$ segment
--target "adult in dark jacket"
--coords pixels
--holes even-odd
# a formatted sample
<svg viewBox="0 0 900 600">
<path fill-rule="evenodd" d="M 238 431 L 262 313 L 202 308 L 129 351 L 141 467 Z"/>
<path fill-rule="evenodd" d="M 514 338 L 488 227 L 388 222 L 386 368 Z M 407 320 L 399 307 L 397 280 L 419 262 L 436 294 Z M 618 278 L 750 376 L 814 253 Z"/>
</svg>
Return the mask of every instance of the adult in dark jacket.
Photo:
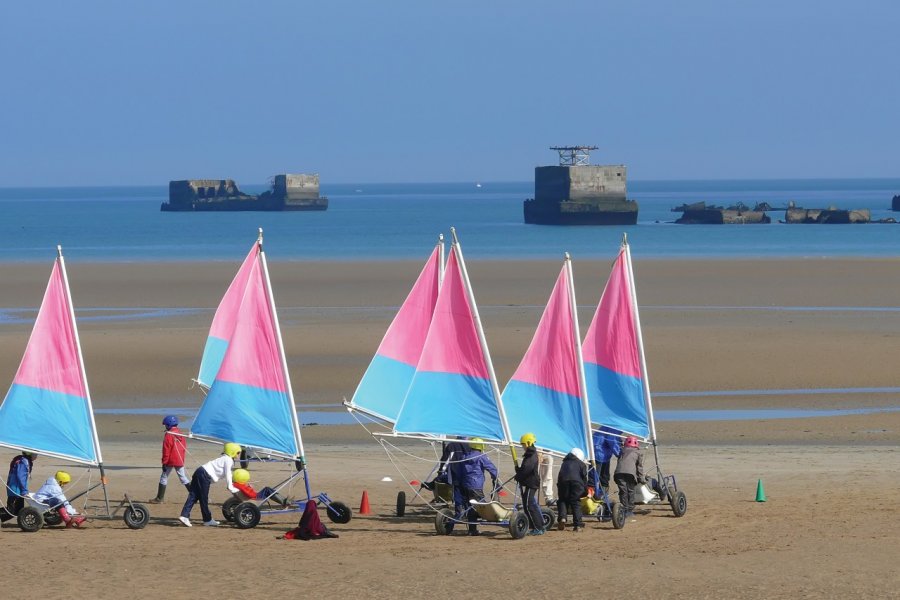
<svg viewBox="0 0 900 600">
<path fill-rule="evenodd" d="M 610 480 L 610 469 L 612 456 L 619 457 L 621 453 L 621 447 L 619 441 L 619 437 L 608 433 L 594 432 L 592 435 L 595 453 L 595 459 L 597 464 L 600 484 L 604 491 L 608 491 Z"/>
<path fill-rule="evenodd" d="M 637 438 L 633 436 L 625 438 L 624 446 L 617 462 L 614 478 L 619 490 L 619 499 L 625 512 L 626 516 L 632 516 L 634 509 L 634 494 L 636 485 L 643 482 L 645 478 L 643 470 L 643 456 L 640 450 Z"/>
<path fill-rule="evenodd" d="M 529 535 L 540 535 L 544 534 L 543 520 L 537 500 L 537 493 L 540 485 L 539 464 L 539 458 L 535 447 L 536 439 L 534 433 L 526 433 L 520 438 L 520 442 L 525 450 L 521 464 L 516 471 L 515 479 L 520 485 L 523 506 L 528 517 L 531 530 Z"/>
<path fill-rule="evenodd" d="M 13 458 L 10 464 L 6 487 L 7 497 L 6 511 L 0 510 L 0 521 L 5 521 L 15 517 L 24 506 L 24 496 L 28 494 L 28 481 L 37 455 L 33 452 L 23 450 L 20 454 Z"/>
<path fill-rule="evenodd" d="M 579 533 L 584 527 L 580 499 L 585 495 L 587 488 L 587 467 L 584 461 L 584 452 L 579 448 L 573 448 L 563 460 L 557 477 L 558 507 L 558 528 L 561 532 L 565 529 L 567 520 L 567 510 L 573 514 L 574 531 Z"/>
<path fill-rule="evenodd" d="M 471 442 L 467 444 L 461 456 L 455 458 L 455 462 L 451 464 L 451 478 L 458 493 L 458 497 L 456 509 L 457 519 L 468 521 L 468 535 L 480 535 L 477 526 L 477 513 L 471 505 L 470 501 L 474 500 L 480 502 L 485 500 L 483 489 L 485 480 L 484 473 L 490 473 L 495 488 L 498 471 L 496 467 L 484 453 L 484 442 L 479 438 L 473 438 Z M 450 529 L 452 531 L 452 523 Z"/>
</svg>

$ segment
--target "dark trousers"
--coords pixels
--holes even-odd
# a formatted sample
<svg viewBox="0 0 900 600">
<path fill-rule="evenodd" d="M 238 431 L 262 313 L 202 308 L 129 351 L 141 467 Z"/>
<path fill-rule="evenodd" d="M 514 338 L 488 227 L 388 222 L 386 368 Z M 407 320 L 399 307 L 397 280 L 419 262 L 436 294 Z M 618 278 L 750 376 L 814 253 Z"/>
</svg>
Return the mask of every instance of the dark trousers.
<svg viewBox="0 0 900 600">
<path fill-rule="evenodd" d="M 19 511 L 24 507 L 24 498 L 20 496 L 16 495 L 14 496 L 8 496 L 6 508 L 5 510 L 0 510 L 0 522 L 6 521 L 11 519 L 18 515 Z"/>
<path fill-rule="evenodd" d="M 458 518 L 461 520 L 465 519 L 468 523 L 468 530 L 471 532 L 477 531 L 477 524 L 478 516 L 477 512 L 471 504 L 469 500 L 475 500 L 480 502 L 484 500 L 484 495 L 482 490 L 466 488 L 460 488 L 460 494 L 464 504 L 463 506 L 458 507 Z"/>
<path fill-rule="evenodd" d="M 625 473 L 619 473 L 614 476 L 615 481 L 618 486 L 619 492 L 619 500 L 626 513 L 632 513 L 634 510 L 634 496 L 636 484 L 636 476 Z"/>
<path fill-rule="evenodd" d="M 531 488 L 520 486 L 522 497 L 523 506 L 528 517 L 531 529 L 544 529 L 543 518 L 537 500 L 538 488 Z"/>
<path fill-rule="evenodd" d="M 573 516 L 573 523 L 576 529 L 583 527 L 582 510 L 580 501 L 586 490 L 581 481 L 562 481 L 557 483 L 558 499 L 557 504 L 559 522 L 565 522 L 567 518 L 567 509 Z"/>
<path fill-rule="evenodd" d="M 208 504 L 210 486 L 212 482 L 211 478 L 207 472 L 203 467 L 198 467 L 193 474 L 189 489 L 189 493 L 187 499 L 181 512 L 182 517 L 189 518 L 194 504 L 199 501 L 201 511 L 201 515 L 204 522 L 212 521 L 212 516 Z"/>
<path fill-rule="evenodd" d="M 609 489 L 610 477 L 610 461 L 609 461 L 599 463 L 599 481 L 601 486 L 605 489 Z"/>
</svg>

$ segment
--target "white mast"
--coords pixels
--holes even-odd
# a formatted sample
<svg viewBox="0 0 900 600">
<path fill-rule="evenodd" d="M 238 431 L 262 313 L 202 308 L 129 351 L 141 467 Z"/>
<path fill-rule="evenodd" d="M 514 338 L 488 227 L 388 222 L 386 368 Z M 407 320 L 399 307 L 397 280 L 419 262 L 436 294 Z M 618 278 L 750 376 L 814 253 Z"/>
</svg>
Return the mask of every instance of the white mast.
<svg viewBox="0 0 900 600">
<path fill-rule="evenodd" d="M 571 314 L 573 324 L 574 342 L 578 367 L 579 390 L 581 398 L 582 415 L 585 421 L 585 434 L 590 462 L 596 469 L 596 461 L 593 443 L 585 372 L 583 359 L 580 333 L 574 285 L 574 278 L 571 258 L 568 251 L 565 255 L 565 262 Z"/>
<path fill-rule="evenodd" d="M 102 456 L 92 404 L 80 340 L 69 283 L 65 266 L 65 262 L 62 252 L 61 245 L 57 245 L 58 258 L 65 289 L 67 306 L 75 340 L 80 372 L 85 391 L 87 407 L 91 425 L 91 433 L 100 473 L 107 513 L 109 513 L 109 504 L 106 486 L 106 478 L 104 470 Z"/>
<path fill-rule="evenodd" d="M 283 372 L 290 402 L 290 410 L 295 438 L 301 463 L 306 465 L 305 455 L 300 432 L 300 425 L 287 364 L 281 331 L 268 270 L 266 258 L 263 248 L 263 231 L 260 227 L 257 243 L 259 247 L 259 255 L 265 279 L 266 287 L 272 317 L 274 324 Z"/>
<path fill-rule="evenodd" d="M 439 236 L 438 246 L 439 250 L 438 279 L 438 289 L 440 289 L 443 283 L 444 274 L 445 270 L 445 256 L 444 237 L 442 233 Z"/>
<path fill-rule="evenodd" d="M 505 413 L 497 380 L 478 311 L 461 248 L 459 244 L 455 229 L 451 227 L 452 243 L 452 251 L 456 253 L 466 289 L 469 305 L 473 315 L 483 355 L 488 371 L 496 406 L 501 420 L 501 424 L 505 438 L 505 442 L 509 444 L 514 462 L 518 465 L 515 449 Z"/>
</svg>

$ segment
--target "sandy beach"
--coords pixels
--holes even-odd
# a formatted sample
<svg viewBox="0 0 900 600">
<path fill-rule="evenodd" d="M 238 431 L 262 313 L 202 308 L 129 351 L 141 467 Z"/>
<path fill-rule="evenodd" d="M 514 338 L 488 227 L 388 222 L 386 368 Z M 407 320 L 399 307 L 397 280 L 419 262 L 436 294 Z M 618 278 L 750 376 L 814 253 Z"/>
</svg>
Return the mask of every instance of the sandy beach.
<svg viewBox="0 0 900 600">
<path fill-rule="evenodd" d="M 897 597 L 900 411 L 828 417 L 718 421 L 661 421 L 658 425 L 663 467 L 676 475 L 690 502 L 687 516 L 676 520 L 666 504 L 616 530 L 595 520 L 580 537 L 566 531 L 513 542 L 504 529 L 490 529 L 480 538 L 435 536 L 430 512 L 415 510 L 401 520 L 393 516 L 396 494 L 405 488 L 379 445 L 358 425 L 304 427 L 313 487 L 357 509 L 363 489 L 368 491 L 374 513 L 334 527 L 341 539 L 293 543 L 274 539 L 297 522 L 297 515 L 272 516 L 254 530 L 185 528 L 175 520 L 186 492 L 174 484 L 164 505 L 151 507 L 152 521 L 143 531 L 129 531 L 120 520 L 94 520 L 82 531 L 51 529 L 28 535 L 5 523 L 0 538 L 22 564 L 46 566 L 24 584 L 29 596 L 61 593 L 77 577 L 91 584 L 76 591 L 100 598 L 151 598 L 188 591 L 195 579 L 204 578 L 203 590 L 225 597 L 304 595 L 335 597 L 361 593 L 380 599 L 444 593 L 567 597 L 627 586 L 629 593 L 669 598 Z M 898 384 L 895 356 L 900 340 L 900 259 L 790 260 L 636 260 L 635 272 L 651 386 L 657 410 L 900 408 L 900 401 Z M 214 309 L 239 265 L 238 261 L 201 263 L 69 263 L 68 268 L 95 408 L 198 407 L 201 397 L 189 382 L 195 376 Z M 418 261 L 389 262 L 271 262 L 270 270 L 297 402 L 332 407 L 352 395 L 388 324 L 422 266 Z M 501 387 L 512 373 L 531 338 L 561 261 L 469 261 L 468 267 Z M 126 491 L 141 501 L 155 495 L 161 433 L 159 415 L 102 415 L 98 427 L 114 501 Z M 0 264 L 0 382 L 12 382 L 50 271 L 50 264 Z M 582 332 L 588 326 L 613 257 L 606 261 L 574 262 Z M 216 447 L 193 442 L 189 470 L 216 455 Z M 63 463 L 45 457 L 37 462 L 34 479 L 43 480 Z M 764 480 L 768 502 L 754 503 L 757 479 Z M 858 389 L 871 391 L 796 394 L 789 390 Z M 743 390 L 788 390 L 782 393 L 710 394 Z M 227 497 L 221 485 L 212 496 L 219 503 Z"/>
</svg>

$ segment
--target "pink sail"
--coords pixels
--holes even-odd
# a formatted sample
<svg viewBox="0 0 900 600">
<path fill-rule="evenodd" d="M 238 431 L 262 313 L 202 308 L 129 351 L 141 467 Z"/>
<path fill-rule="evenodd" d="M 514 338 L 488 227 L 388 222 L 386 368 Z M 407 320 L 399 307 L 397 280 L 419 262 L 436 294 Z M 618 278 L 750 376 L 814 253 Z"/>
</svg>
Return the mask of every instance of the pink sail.
<svg viewBox="0 0 900 600">
<path fill-rule="evenodd" d="M 453 374 L 489 379 L 489 373 L 482 350 L 474 319 L 467 296 L 465 285 L 455 252 L 451 252 L 448 260 L 442 287 L 423 352 L 417 368 L 418 372 L 433 372 Z"/>
<path fill-rule="evenodd" d="M 583 344 L 583 358 L 585 362 L 599 365 L 614 373 L 640 379 L 641 371 L 635 323 L 635 318 L 624 246 L 616 260 L 594 317 Z"/>
<path fill-rule="evenodd" d="M 567 283 L 567 271 L 565 264 L 560 273 L 537 330 L 527 351 L 512 379 L 560 392 L 579 398 L 578 363 L 575 345 L 575 336 L 572 318 L 572 310 Z"/>
<path fill-rule="evenodd" d="M 74 326 L 70 312 L 70 304 L 58 259 L 55 263 L 32 333 L 13 383 L 83 398 L 87 397 L 87 389 L 83 380 Z"/>
<path fill-rule="evenodd" d="M 440 263 L 440 248 L 436 246 L 408 296 L 395 317 L 375 354 L 399 361 L 413 367 L 418 364 L 433 315 L 439 287 Z"/>
<path fill-rule="evenodd" d="M 261 245 L 256 241 L 251 249 L 222 299 L 218 307 L 211 325 L 209 335 L 225 340 L 229 340 L 234 329 L 237 315 L 253 265 L 257 263 Z"/>
<path fill-rule="evenodd" d="M 286 393 L 287 387 L 282 366 L 273 317 L 260 260 L 253 259 L 249 270 L 245 290 L 239 308 L 240 317 L 235 325 L 223 360 L 215 381 L 222 381 Z"/>
</svg>

